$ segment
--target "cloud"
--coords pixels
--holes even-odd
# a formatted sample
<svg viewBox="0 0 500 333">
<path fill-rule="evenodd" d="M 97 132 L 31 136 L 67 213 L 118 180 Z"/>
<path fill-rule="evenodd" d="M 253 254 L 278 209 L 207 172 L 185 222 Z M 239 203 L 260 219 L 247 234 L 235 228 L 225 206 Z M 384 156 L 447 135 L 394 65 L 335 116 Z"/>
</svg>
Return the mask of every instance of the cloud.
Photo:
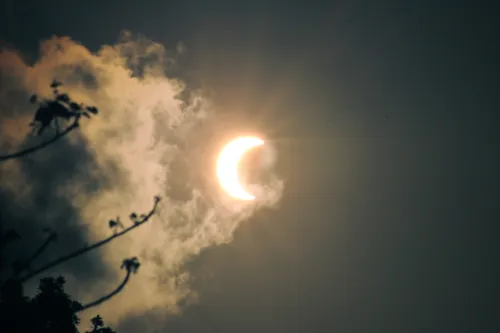
<svg viewBox="0 0 500 333">
<path fill-rule="evenodd" d="M 109 322 L 115 323 L 127 316 L 136 316 L 150 310 L 167 315 L 178 312 L 180 304 L 194 300 L 197 294 L 190 288 L 189 273 L 182 264 L 207 247 L 230 242 L 235 229 L 258 209 L 275 205 L 283 192 L 283 182 L 268 169 L 275 154 L 265 156 L 266 182 L 250 187 L 260 197 L 253 202 L 235 202 L 221 192 L 214 175 L 215 157 L 220 148 L 230 137 L 244 131 L 237 128 L 231 129 L 231 121 L 217 113 L 209 98 L 201 90 L 191 89 L 178 75 L 167 77 L 169 73 L 179 73 L 179 64 L 175 56 L 183 56 L 187 48 L 181 43 L 173 53 L 146 38 L 125 32 L 116 45 L 104 45 L 95 53 L 67 37 L 54 37 L 41 43 L 40 58 L 32 65 L 27 65 L 17 51 L 3 49 L 0 54 L 0 113 L 0 147 L 2 154 L 36 143 L 37 138 L 27 136 L 28 126 L 34 111 L 28 100 L 31 93 L 50 96 L 49 84 L 54 78 L 64 83 L 62 89 L 75 100 L 100 107 L 100 115 L 82 123 L 81 128 L 48 148 L 27 157 L 0 165 L 0 206 L 9 208 L 1 215 L 3 223 L 15 225 L 31 244 L 40 244 L 42 226 L 50 225 L 59 232 L 61 240 L 41 259 L 48 259 L 85 243 L 102 239 L 110 234 L 106 221 L 118 215 L 126 222 L 129 212 L 143 213 L 151 208 L 154 194 L 163 196 L 159 213 L 153 220 L 102 249 L 57 269 L 67 276 L 69 291 L 83 303 L 113 289 L 124 273 L 119 271 L 121 260 L 131 256 L 138 256 L 142 264 L 138 275 L 133 278 L 124 291 L 91 313 L 99 313 Z M 23 243 L 16 253 L 27 254 L 37 246 Z"/>
</svg>

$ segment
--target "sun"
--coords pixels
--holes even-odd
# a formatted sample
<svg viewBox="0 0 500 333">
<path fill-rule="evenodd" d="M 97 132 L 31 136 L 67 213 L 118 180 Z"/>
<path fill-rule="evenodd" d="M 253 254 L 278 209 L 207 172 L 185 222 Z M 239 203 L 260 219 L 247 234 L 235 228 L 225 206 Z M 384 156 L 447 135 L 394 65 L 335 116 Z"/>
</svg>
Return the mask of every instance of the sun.
<svg viewBox="0 0 500 333">
<path fill-rule="evenodd" d="M 238 138 L 228 143 L 222 150 L 217 160 L 217 166 L 216 171 L 221 187 L 231 196 L 236 199 L 249 201 L 255 199 L 255 197 L 244 189 L 240 182 L 238 172 L 238 166 L 244 154 L 251 149 L 264 144 L 263 140 L 256 137 L 248 136 Z"/>
</svg>

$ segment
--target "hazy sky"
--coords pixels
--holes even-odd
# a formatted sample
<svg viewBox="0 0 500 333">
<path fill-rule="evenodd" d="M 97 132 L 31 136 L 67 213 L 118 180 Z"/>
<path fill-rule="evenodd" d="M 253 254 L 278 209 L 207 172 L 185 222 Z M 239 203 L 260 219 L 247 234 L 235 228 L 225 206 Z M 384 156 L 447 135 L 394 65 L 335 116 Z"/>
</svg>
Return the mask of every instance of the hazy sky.
<svg viewBox="0 0 500 333">
<path fill-rule="evenodd" d="M 115 43 L 123 30 L 142 35 L 174 52 L 182 44 L 186 50 L 170 74 L 188 81 L 188 86 L 209 88 L 214 111 L 232 119 L 228 126 L 219 126 L 213 136 L 225 136 L 224 129 L 236 134 L 241 128 L 261 131 L 274 142 L 278 155 L 278 172 L 286 184 L 277 209 L 263 210 L 237 226 L 232 243 L 207 248 L 185 264 L 193 279 L 191 287 L 199 294 L 198 305 L 167 321 L 158 316 L 161 307 L 119 320 L 118 333 L 141 332 L 145 327 L 163 332 L 417 332 L 498 332 L 498 290 L 500 254 L 498 247 L 499 149 L 497 87 L 499 50 L 495 30 L 497 17 L 492 9 L 459 1 L 331 1 L 329 6 L 319 2 L 223 1 L 37 1 L 6 0 L 0 8 L 0 41 L 20 51 L 27 63 L 35 63 L 40 42 L 54 35 L 69 36 L 93 52 Z M 48 170 L 34 170 L 38 159 L 22 163 L 23 179 L 37 184 L 31 198 L 43 196 L 59 180 L 39 178 Z M 46 157 L 55 159 L 61 152 L 73 157 L 67 170 L 96 169 L 91 150 L 74 151 L 70 142 Z M 68 274 L 83 274 L 85 289 L 107 274 L 96 258 L 91 270 L 81 269 L 82 263 L 68 267 Z M 113 179 L 92 171 L 86 179 L 85 193 L 94 193 L 93 181 L 99 189 L 113 188 Z M 6 216 L 22 216 L 5 189 L 0 188 L 0 205 L 10 203 Z M 72 236 L 61 247 L 85 241 L 77 221 L 68 234 Z M 65 217 L 76 212 L 71 204 L 57 213 Z M 0 112 L 4 112 L 9 103 L 2 101 Z"/>
</svg>

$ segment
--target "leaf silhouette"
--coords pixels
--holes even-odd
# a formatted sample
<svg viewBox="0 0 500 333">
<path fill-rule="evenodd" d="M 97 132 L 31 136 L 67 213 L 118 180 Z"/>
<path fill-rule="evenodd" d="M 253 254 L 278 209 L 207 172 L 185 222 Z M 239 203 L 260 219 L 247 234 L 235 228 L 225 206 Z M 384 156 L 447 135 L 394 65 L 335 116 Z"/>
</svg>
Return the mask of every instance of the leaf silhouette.
<svg viewBox="0 0 500 333">
<path fill-rule="evenodd" d="M 109 220 L 108 224 L 109 226 L 109 228 L 113 228 L 117 226 L 117 222 L 114 220 Z"/>
<path fill-rule="evenodd" d="M 123 260 L 121 267 L 122 269 L 124 268 L 130 273 L 136 273 L 140 265 L 140 262 L 139 262 L 137 257 L 132 257 L 134 258 L 131 258 Z"/>
<path fill-rule="evenodd" d="M 82 106 L 74 102 L 70 102 L 69 104 L 70 108 L 74 111 L 80 111 L 82 107 L 80 107 Z"/>
<path fill-rule="evenodd" d="M 93 106 L 87 106 L 86 109 L 90 112 L 94 114 L 98 114 L 98 110 L 97 107 Z"/>
<path fill-rule="evenodd" d="M 57 80 L 54 79 L 51 84 L 50 87 L 52 88 L 56 88 L 63 85 L 62 84 L 62 83 L 57 81 Z"/>
<path fill-rule="evenodd" d="M 61 101 L 67 103 L 71 103 L 71 101 L 68 95 L 69 94 L 64 93 L 59 95 L 56 98 L 57 101 Z"/>
<path fill-rule="evenodd" d="M 99 314 L 91 319 L 91 322 L 94 326 L 94 330 L 96 330 L 96 329 L 104 326 L 104 322 L 101 316 Z"/>
</svg>

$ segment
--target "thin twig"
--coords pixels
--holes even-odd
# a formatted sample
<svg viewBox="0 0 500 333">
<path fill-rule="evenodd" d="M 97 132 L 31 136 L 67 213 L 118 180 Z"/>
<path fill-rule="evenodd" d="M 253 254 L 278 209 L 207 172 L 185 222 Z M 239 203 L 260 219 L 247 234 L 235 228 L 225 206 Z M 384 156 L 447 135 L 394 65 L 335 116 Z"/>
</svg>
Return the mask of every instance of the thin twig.
<svg viewBox="0 0 500 333">
<path fill-rule="evenodd" d="M 120 232 L 115 234 L 92 245 L 82 248 L 67 255 L 61 257 L 47 264 L 32 272 L 26 276 L 20 279 L 21 284 L 22 283 L 46 270 L 47 270 L 76 257 L 92 250 L 100 247 L 108 243 L 112 240 L 125 234 L 147 222 L 155 212 L 160 198 L 156 198 L 154 206 L 152 210 L 141 220 L 134 223 L 131 227 L 127 228 Z"/>
<path fill-rule="evenodd" d="M 37 151 L 55 142 L 79 126 L 78 121 L 75 121 L 74 123 L 69 126 L 62 132 L 56 135 L 56 136 L 49 140 L 44 142 L 37 146 L 25 149 L 18 152 L 7 155 L 0 156 L 0 162 L 2 162 L 10 159 L 22 157 L 26 155 Z"/>
<path fill-rule="evenodd" d="M 76 313 L 81 312 L 90 308 L 98 305 L 110 299 L 121 291 L 125 286 L 130 278 L 131 273 L 130 269 L 129 271 L 128 269 L 125 277 L 121 284 L 114 290 L 110 293 L 96 300 L 85 305 L 84 305 L 76 311 L 75 310 Z"/>
<path fill-rule="evenodd" d="M 31 257 L 24 262 L 20 268 L 14 275 L 14 277 L 16 277 L 29 267 L 31 263 L 35 259 L 41 254 L 54 239 L 54 235 L 50 235 L 40 247 L 33 253 Z"/>
</svg>

